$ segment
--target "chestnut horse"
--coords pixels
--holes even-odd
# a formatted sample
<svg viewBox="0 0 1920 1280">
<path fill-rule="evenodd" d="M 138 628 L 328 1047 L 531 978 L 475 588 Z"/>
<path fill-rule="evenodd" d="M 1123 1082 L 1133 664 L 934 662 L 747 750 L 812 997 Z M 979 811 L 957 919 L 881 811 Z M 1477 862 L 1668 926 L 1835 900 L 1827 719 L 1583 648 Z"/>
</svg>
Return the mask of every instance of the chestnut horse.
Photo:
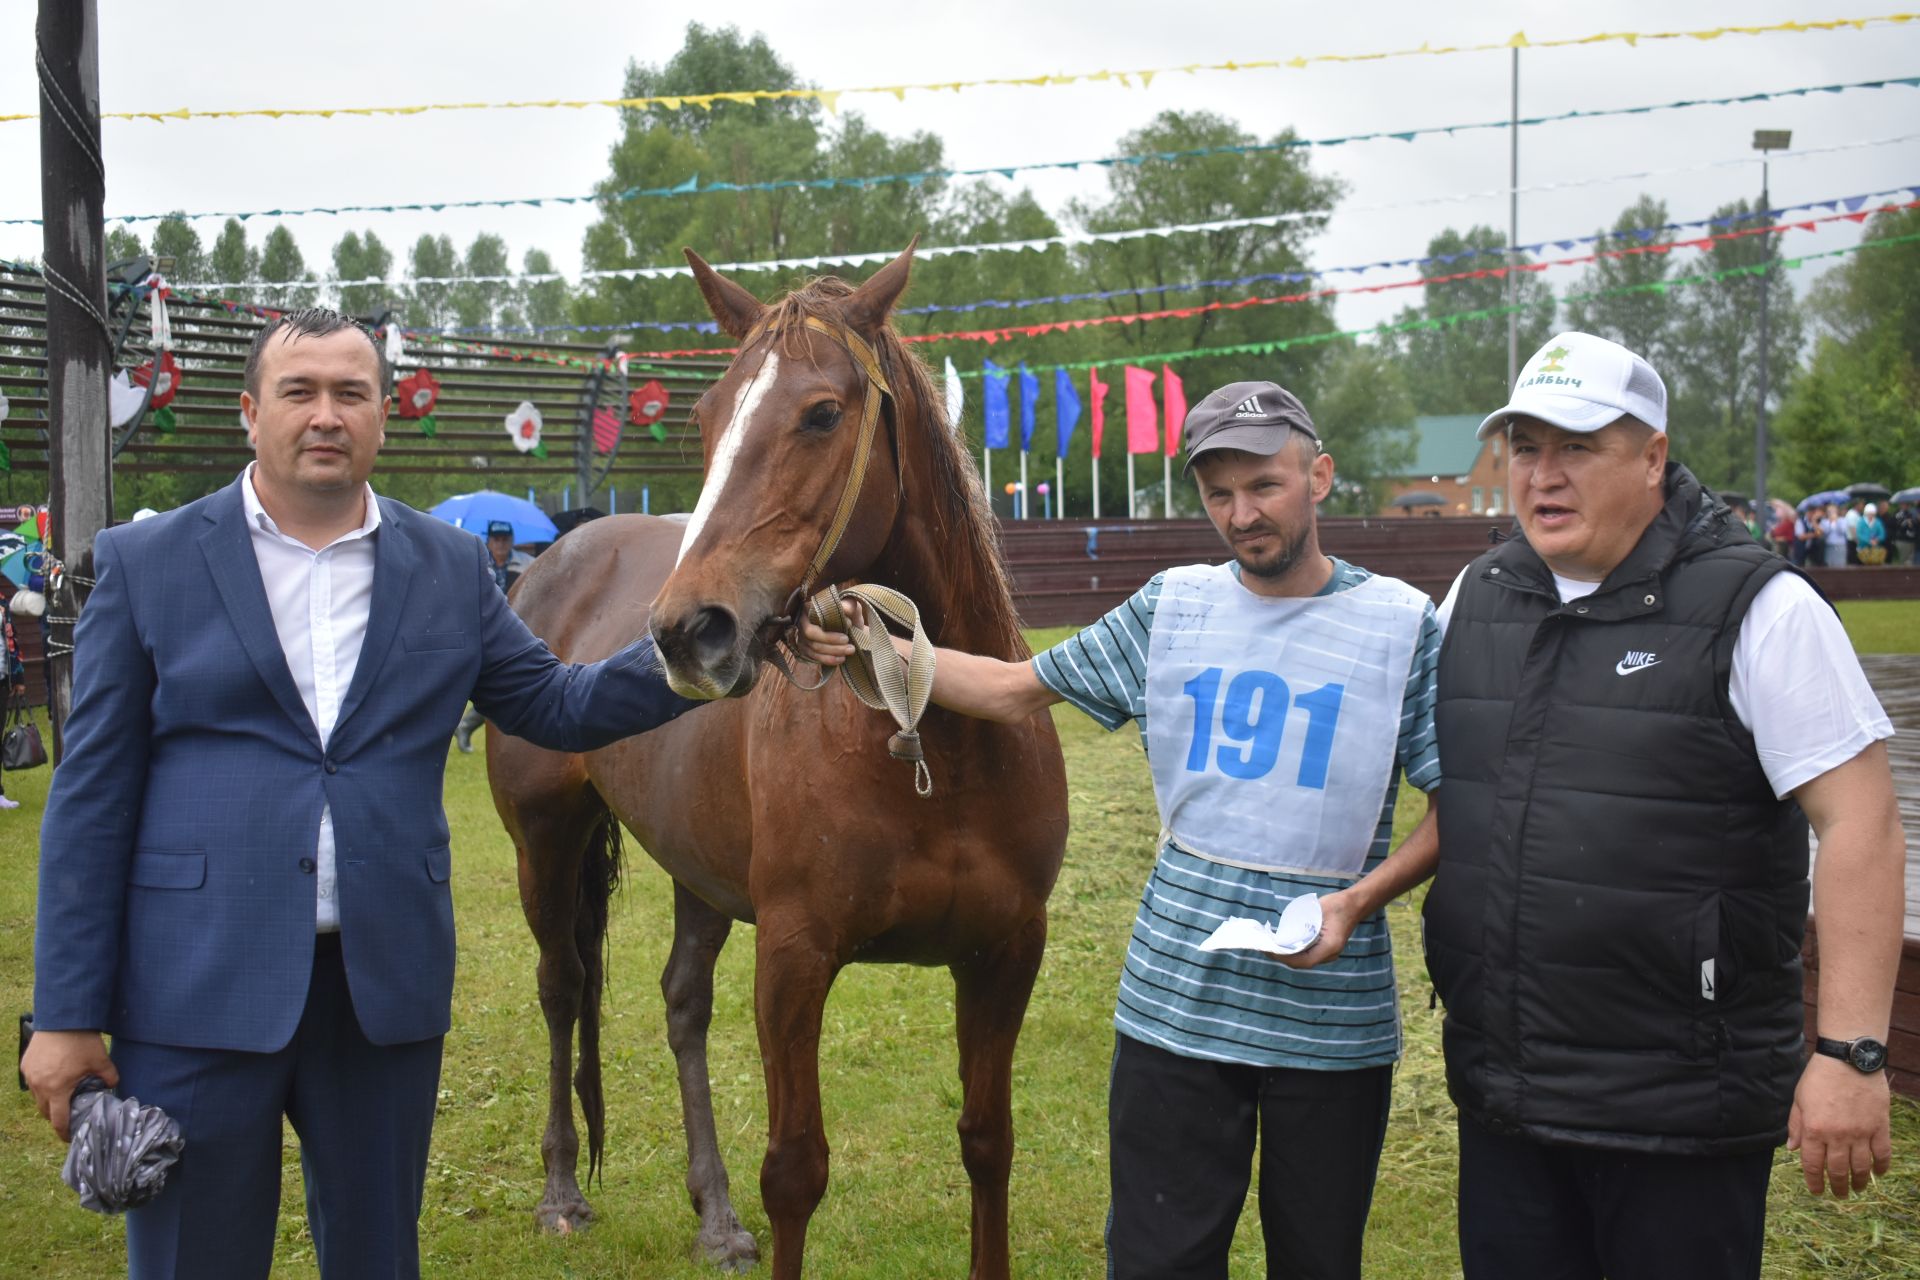
<svg viewBox="0 0 1920 1280">
<path fill-rule="evenodd" d="M 1009 660 L 1026 656 L 983 492 L 924 369 L 886 325 L 910 272 L 911 248 L 857 289 L 823 278 L 769 307 L 687 253 L 710 309 L 741 352 L 694 408 L 707 463 L 704 487 L 690 522 L 631 516 L 594 521 L 563 538 L 516 584 L 514 606 L 555 652 L 574 662 L 604 658 L 649 626 L 671 684 L 686 695 L 719 700 L 653 732 L 583 756 L 554 753 L 489 731 L 488 768 L 498 812 L 517 846 L 522 906 L 541 949 L 537 983 L 550 1034 L 550 1111 L 542 1148 L 548 1178 L 536 1220 L 563 1232 L 591 1218 L 576 1177 L 578 1145 L 568 1085 L 576 1021 L 581 1045 L 576 1085 L 588 1131 L 590 1179 L 605 1142 L 598 1013 L 607 910 L 623 826 L 674 879 L 674 939 L 661 982 L 679 1079 L 689 1159 L 687 1181 L 705 1255 L 728 1269 L 752 1263 L 758 1247 L 736 1218 L 715 1134 L 705 1054 L 715 960 L 735 920 L 756 925 L 755 1006 L 770 1126 L 760 1180 L 776 1278 L 799 1276 L 807 1225 L 829 1181 L 817 1066 L 824 1003 L 839 969 L 854 961 L 947 965 L 955 981 L 963 1162 L 972 1186 L 972 1276 L 1007 1276 L 1011 1058 L 1046 939 L 1046 901 L 1062 860 L 1068 824 L 1059 742 L 1046 712 L 1011 728 L 930 709 L 919 726 L 935 789 L 928 800 L 915 795 L 914 769 L 888 756 L 892 722 L 858 703 L 841 680 L 815 692 L 761 674 L 803 587 L 858 578 L 907 593 L 940 643 Z"/>
</svg>

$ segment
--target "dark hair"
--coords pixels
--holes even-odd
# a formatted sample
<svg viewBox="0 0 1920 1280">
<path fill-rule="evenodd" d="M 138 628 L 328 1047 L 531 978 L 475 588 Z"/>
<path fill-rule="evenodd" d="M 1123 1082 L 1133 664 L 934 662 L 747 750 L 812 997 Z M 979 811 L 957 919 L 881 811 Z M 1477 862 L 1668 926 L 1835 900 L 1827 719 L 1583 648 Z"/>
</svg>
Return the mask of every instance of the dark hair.
<svg viewBox="0 0 1920 1280">
<path fill-rule="evenodd" d="M 339 312 L 324 307 L 310 307 L 282 314 L 270 320 L 255 336 L 245 364 L 244 379 L 247 391 L 257 398 L 259 394 L 259 370 L 263 352 L 276 335 L 285 331 L 289 342 L 300 336 L 323 337 L 349 328 L 365 337 L 375 357 L 379 376 L 377 394 L 384 397 L 390 388 L 392 373 L 383 347 L 363 325 Z"/>
</svg>

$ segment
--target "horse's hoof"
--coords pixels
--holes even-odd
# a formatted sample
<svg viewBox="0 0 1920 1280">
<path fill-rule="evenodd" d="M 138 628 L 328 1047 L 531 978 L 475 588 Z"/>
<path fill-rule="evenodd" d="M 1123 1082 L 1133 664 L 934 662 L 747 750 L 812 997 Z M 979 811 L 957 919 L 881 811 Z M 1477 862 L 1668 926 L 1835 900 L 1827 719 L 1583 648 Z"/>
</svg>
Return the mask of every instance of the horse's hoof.
<svg viewBox="0 0 1920 1280">
<path fill-rule="evenodd" d="M 699 1243 L 706 1259 L 720 1270 L 729 1273 L 742 1273 L 752 1268 L 758 1261 L 757 1245 L 752 1234 L 737 1226 L 731 1230 L 711 1236 L 702 1233 Z"/>
<path fill-rule="evenodd" d="M 577 1199 L 568 1202 L 542 1203 L 534 1214 L 537 1227 L 545 1233 L 566 1236 L 585 1229 L 593 1220 L 593 1211 L 584 1199 Z"/>
</svg>

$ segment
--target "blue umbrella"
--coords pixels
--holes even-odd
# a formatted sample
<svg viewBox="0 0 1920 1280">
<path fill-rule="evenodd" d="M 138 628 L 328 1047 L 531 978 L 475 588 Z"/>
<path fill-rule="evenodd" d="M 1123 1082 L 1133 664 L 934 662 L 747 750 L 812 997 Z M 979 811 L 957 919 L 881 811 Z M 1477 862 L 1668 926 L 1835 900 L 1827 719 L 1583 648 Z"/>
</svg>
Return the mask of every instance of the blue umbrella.
<svg viewBox="0 0 1920 1280">
<path fill-rule="evenodd" d="M 490 490 L 481 491 L 452 497 L 431 508 L 429 514 L 481 537 L 485 536 L 488 525 L 497 521 L 512 524 L 515 544 L 551 542 L 559 536 L 556 526 L 540 508 L 527 500 Z"/>
<path fill-rule="evenodd" d="M 1852 500 L 1852 496 L 1846 490 L 1834 490 L 1816 493 L 1802 500 L 1798 506 L 1799 511 L 1804 512 L 1812 507 L 1832 504 L 1845 506 Z"/>
</svg>

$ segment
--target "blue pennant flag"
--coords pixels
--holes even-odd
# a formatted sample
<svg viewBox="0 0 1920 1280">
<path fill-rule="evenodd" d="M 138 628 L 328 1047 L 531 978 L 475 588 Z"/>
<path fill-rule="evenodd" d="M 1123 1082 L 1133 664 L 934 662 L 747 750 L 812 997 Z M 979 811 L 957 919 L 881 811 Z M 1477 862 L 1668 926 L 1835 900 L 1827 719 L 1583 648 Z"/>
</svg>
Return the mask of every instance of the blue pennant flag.
<svg viewBox="0 0 1920 1280">
<path fill-rule="evenodd" d="M 1009 446 L 1008 372 L 989 359 L 983 359 L 983 385 L 985 402 L 984 417 L 984 446 L 989 449 L 1003 449 Z"/>
<path fill-rule="evenodd" d="M 1019 365 L 1021 433 L 1022 452 L 1030 451 L 1035 427 L 1035 415 L 1039 394 L 1039 378 L 1028 371 L 1023 360 Z"/>
<path fill-rule="evenodd" d="M 1069 444 L 1081 413 L 1081 403 L 1068 370 L 1064 368 L 1056 369 L 1055 390 L 1057 421 L 1057 457 L 1064 459 L 1067 455 Z"/>
</svg>

